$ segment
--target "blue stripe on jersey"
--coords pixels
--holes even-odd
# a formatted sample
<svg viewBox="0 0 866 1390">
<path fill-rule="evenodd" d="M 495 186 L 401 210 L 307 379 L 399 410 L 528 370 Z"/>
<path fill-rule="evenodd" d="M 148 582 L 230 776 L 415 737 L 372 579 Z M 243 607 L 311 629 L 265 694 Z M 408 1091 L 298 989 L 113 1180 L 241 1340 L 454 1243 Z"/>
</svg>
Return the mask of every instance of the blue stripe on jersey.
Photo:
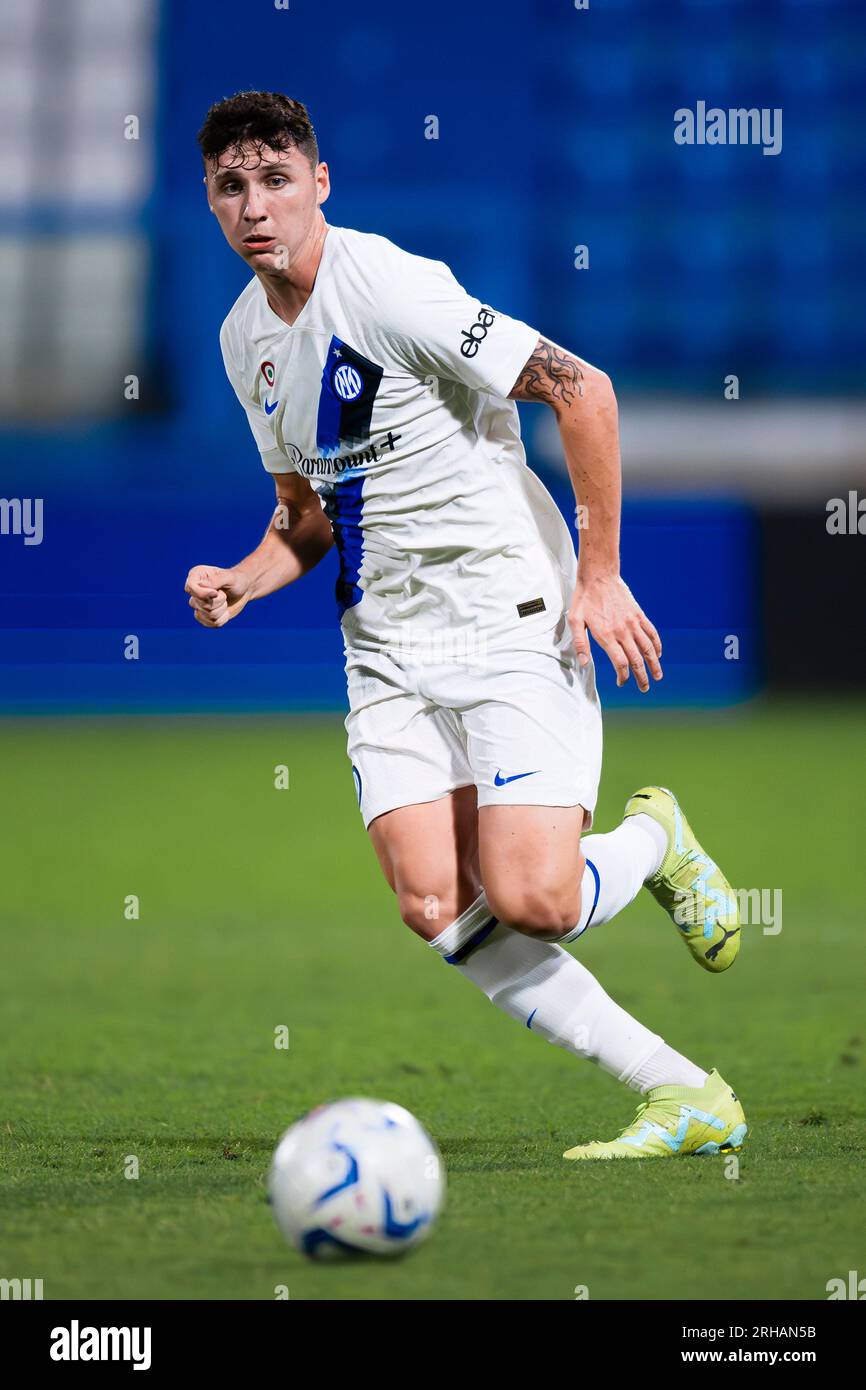
<svg viewBox="0 0 866 1390">
<path fill-rule="evenodd" d="M 324 510 L 331 523 L 340 562 L 340 570 L 336 585 L 336 595 L 340 619 L 346 610 L 360 601 L 364 593 L 357 584 L 363 557 L 363 533 L 360 525 L 363 512 L 364 473 L 351 473 L 321 491 L 324 502 Z"/>
<path fill-rule="evenodd" d="M 317 445 L 322 453 L 337 451 L 343 443 L 354 446 L 369 442 L 374 401 L 383 375 L 383 369 L 333 334 L 330 342 L 322 373 L 317 420 Z"/>
<path fill-rule="evenodd" d="M 326 374 L 329 366 L 326 362 L 319 399 L 317 423 L 317 446 L 321 453 L 325 454 L 338 451 L 340 446 L 340 433 L 341 405 L 335 394 L 326 386 Z"/>
</svg>

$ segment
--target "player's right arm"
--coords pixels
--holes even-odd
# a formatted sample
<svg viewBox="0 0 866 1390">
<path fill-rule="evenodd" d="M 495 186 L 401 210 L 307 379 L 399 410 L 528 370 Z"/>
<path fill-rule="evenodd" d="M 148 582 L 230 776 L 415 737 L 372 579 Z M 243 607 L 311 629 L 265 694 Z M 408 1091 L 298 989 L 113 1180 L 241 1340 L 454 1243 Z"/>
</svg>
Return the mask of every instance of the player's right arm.
<svg viewBox="0 0 866 1390">
<path fill-rule="evenodd" d="M 333 532 L 317 494 L 305 477 L 294 473 L 274 475 L 277 504 L 266 533 L 257 549 L 231 569 L 198 564 L 190 570 L 185 587 L 196 621 L 208 628 L 219 628 L 238 615 L 251 599 L 263 597 L 295 581 L 314 567 L 334 544 Z"/>
</svg>

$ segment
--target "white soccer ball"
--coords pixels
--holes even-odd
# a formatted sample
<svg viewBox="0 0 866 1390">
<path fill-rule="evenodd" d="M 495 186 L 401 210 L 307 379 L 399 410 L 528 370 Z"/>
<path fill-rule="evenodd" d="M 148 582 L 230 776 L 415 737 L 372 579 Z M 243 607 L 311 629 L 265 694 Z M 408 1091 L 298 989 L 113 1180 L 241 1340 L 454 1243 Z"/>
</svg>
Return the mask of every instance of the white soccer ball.
<svg viewBox="0 0 866 1390">
<path fill-rule="evenodd" d="M 443 1202 L 445 1182 L 443 1161 L 435 1143 L 412 1114 L 397 1104 L 356 1097 L 321 1105 L 286 1131 L 274 1153 L 268 1181 L 269 1198 L 275 1218 L 287 1241 L 312 1258 L 326 1258 L 357 1251 L 381 1255 L 397 1255 L 420 1244 L 429 1234 Z"/>
</svg>

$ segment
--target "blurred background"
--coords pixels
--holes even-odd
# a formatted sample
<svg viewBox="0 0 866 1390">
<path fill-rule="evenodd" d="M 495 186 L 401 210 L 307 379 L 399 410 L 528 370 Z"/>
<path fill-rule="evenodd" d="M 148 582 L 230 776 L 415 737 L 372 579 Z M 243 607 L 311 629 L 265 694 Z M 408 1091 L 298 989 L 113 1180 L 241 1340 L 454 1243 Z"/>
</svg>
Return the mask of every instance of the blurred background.
<svg viewBox="0 0 866 1390">
<path fill-rule="evenodd" d="M 477 2 L 431 13 L 382 0 L 361 7 L 152 0 L 7 0 L 2 12 L 0 178 L 0 476 L 5 507 L 0 538 L 0 706 L 6 713 L 223 709 L 344 709 L 341 645 L 333 593 L 337 557 L 217 636 L 192 624 L 181 586 L 192 563 L 232 564 L 254 546 L 271 510 L 271 489 L 221 365 L 217 330 L 249 273 L 227 247 L 205 205 L 195 135 L 210 102 L 243 88 L 280 88 L 308 104 L 333 182 L 328 221 L 386 235 L 413 252 L 445 260 L 466 289 L 606 369 L 620 395 L 625 483 L 623 571 L 665 637 L 666 676 L 652 703 L 733 705 L 763 690 L 862 688 L 866 675 L 855 498 L 853 533 L 828 534 L 828 502 L 865 486 L 866 285 L 860 266 L 866 196 L 866 13 L 859 4 L 721 0 L 610 0 L 581 11 L 565 0 Z M 782 148 L 675 143 L 674 111 L 710 106 L 782 109 Z M 521 406 L 528 456 L 572 522 L 574 507 L 552 416 Z M 42 499 L 41 543 L 26 540 L 28 499 Z"/>
</svg>

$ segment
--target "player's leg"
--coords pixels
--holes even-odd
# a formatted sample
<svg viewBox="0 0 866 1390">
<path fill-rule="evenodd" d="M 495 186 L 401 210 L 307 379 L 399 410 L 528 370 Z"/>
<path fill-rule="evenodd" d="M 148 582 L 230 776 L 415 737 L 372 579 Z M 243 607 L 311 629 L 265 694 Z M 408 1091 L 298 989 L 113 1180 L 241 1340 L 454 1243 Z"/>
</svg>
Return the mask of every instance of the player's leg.
<svg viewBox="0 0 866 1390">
<path fill-rule="evenodd" d="M 446 923 L 472 905 L 481 887 L 461 867 L 455 846 L 459 843 L 467 865 L 477 842 L 472 827 L 475 781 L 493 798 L 489 813 L 535 799 L 547 805 L 526 807 L 521 813 L 533 824 L 516 828 L 503 824 L 498 855 L 490 848 L 485 881 L 495 914 L 520 930 L 555 939 L 568 932 L 573 938 L 590 923 L 604 923 L 633 898 L 645 878 L 655 869 L 653 835 L 664 842 L 664 832 L 649 817 L 639 816 L 609 835 L 591 837 L 596 849 L 588 864 L 580 856 L 580 836 L 584 813 L 574 803 L 594 804 L 601 759 L 601 720 L 592 674 L 576 673 L 573 656 L 561 662 L 554 642 L 552 652 L 525 650 L 516 663 L 509 654 L 479 672 L 472 667 L 440 667 L 441 692 L 420 689 L 437 683 L 426 667 L 406 665 L 388 653 L 356 653 L 348 661 L 350 712 L 348 749 L 366 827 L 378 823 L 372 835 L 388 880 L 400 898 L 403 918 L 424 935 L 430 920 Z M 515 776 L 502 773 L 493 754 L 518 768 L 520 756 L 538 754 L 539 772 Z M 548 841 L 544 819 L 558 800 L 566 807 L 561 813 L 560 831 Z M 458 712 L 436 701 L 435 693 L 462 693 L 470 708 Z M 491 700 L 472 700 L 495 681 Z M 449 793 L 463 784 L 464 795 L 451 802 Z M 531 777 L 532 795 L 523 797 Z"/>
<path fill-rule="evenodd" d="M 501 920 L 522 924 L 517 929 L 545 940 L 573 941 L 590 926 L 608 922 L 636 897 L 646 880 L 658 870 L 666 846 L 663 830 L 647 817 L 635 816 L 607 834 L 581 835 L 587 815 L 583 806 L 488 804 L 479 809 L 481 874 L 492 909 Z"/>
<path fill-rule="evenodd" d="M 430 941 L 432 946 L 488 996 L 496 1006 L 537 1035 L 579 1057 L 590 1060 L 647 1098 L 634 1123 L 612 1141 L 576 1146 L 564 1155 L 568 1160 L 673 1156 L 692 1153 L 713 1153 L 739 1148 L 747 1131 L 739 1099 L 715 1070 L 709 1074 L 620 1007 L 585 966 L 555 941 L 543 939 L 543 933 L 556 929 L 557 917 L 569 919 L 567 866 L 583 817 L 581 808 L 483 808 L 479 813 L 479 863 L 486 882 L 488 862 L 509 870 L 503 892 L 511 892 L 511 860 L 521 861 L 525 844 L 530 863 L 545 876 L 533 896 L 514 896 L 515 909 L 524 911 L 524 921 L 484 920 L 482 902 Z"/>
<path fill-rule="evenodd" d="M 483 943 L 471 966 L 472 949 L 463 956 L 468 972 L 502 1008 L 559 1046 L 592 1059 L 626 1083 L 643 1090 L 664 1079 L 669 1083 L 701 1085 L 707 1074 L 672 1049 L 612 1001 L 592 974 L 555 941 L 572 936 L 568 925 L 583 921 L 600 900 L 594 879 L 589 886 L 592 902 L 581 902 L 581 886 L 572 866 L 580 856 L 580 835 L 585 813 L 582 807 L 486 806 L 479 809 L 479 863 L 486 896 L 495 918 L 511 927 L 511 943 L 493 934 L 486 950 Z M 514 942 L 515 933 L 528 940 Z M 522 966 L 526 974 L 513 975 Z"/>
<path fill-rule="evenodd" d="M 478 826 L 473 826 L 474 790 L 458 783 L 470 770 L 457 724 L 450 712 L 372 683 L 365 682 L 367 694 L 347 721 L 359 803 L 387 878 L 399 896 L 404 920 L 504 1011 L 576 1055 L 589 1058 L 636 1089 L 646 1091 L 660 1083 L 698 1087 L 706 1075 L 614 1004 L 590 973 L 562 947 L 513 930 L 492 916 L 483 890 L 470 902 L 479 882 Z M 410 798 L 409 788 L 423 789 L 424 801 Z M 434 788 L 450 786 L 449 791 L 437 796 Z"/>
<path fill-rule="evenodd" d="M 399 807 L 378 816 L 369 823 L 368 832 L 386 879 L 397 896 L 402 920 L 424 940 L 431 941 L 475 904 L 481 892 L 478 861 L 477 793 L 474 784 L 456 789 L 434 801 Z"/>
<path fill-rule="evenodd" d="M 609 922 L 646 887 L 672 919 L 698 965 L 714 974 L 729 968 L 737 958 L 741 938 L 737 898 L 723 872 L 698 841 L 673 794 L 663 787 L 644 787 L 629 798 L 622 823 L 609 833 L 584 835 L 578 852 L 576 845 L 581 808 L 533 806 L 482 806 L 482 876 L 493 908 L 501 919 L 525 923 L 522 930 L 568 944 L 589 928 Z M 577 811 L 577 821 L 569 822 L 569 816 Z"/>
<path fill-rule="evenodd" d="M 477 794 L 456 717 L 449 711 L 438 707 L 419 692 L 419 670 L 402 664 L 387 652 L 355 654 L 348 662 L 350 713 L 346 721 L 349 754 L 361 813 L 386 879 L 397 896 L 403 921 L 425 940 L 431 940 L 456 921 L 463 928 L 491 915 L 481 897 L 477 850 Z"/>
<path fill-rule="evenodd" d="M 623 1082 L 648 1095 L 650 1123 L 631 1128 L 609 1144 L 592 1144 L 567 1151 L 568 1159 L 654 1156 L 737 1147 L 746 1131 L 741 1107 L 715 1071 L 709 1076 L 615 1004 L 591 973 L 562 947 L 497 922 L 480 887 L 479 821 L 475 786 L 465 786 L 431 802 L 399 807 L 375 817 L 367 827 L 385 876 L 398 897 L 402 919 L 499 1008 L 547 1040 L 597 1064 Z M 545 828 L 548 857 L 555 863 L 561 856 L 555 832 Z M 682 1114 L 690 1115 L 683 1129 Z"/>
<path fill-rule="evenodd" d="M 714 973 L 728 968 L 736 958 L 740 942 L 736 896 L 716 863 L 703 851 L 670 791 L 646 787 L 629 798 L 622 823 L 608 833 L 582 835 L 581 804 L 589 821 L 595 803 L 601 763 L 601 716 L 591 667 L 579 668 L 563 634 L 556 630 L 489 663 L 480 680 L 466 682 L 466 698 L 458 708 L 469 760 L 479 791 L 482 822 L 489 821 L 482 848 L 482 879 L 495 914 L 544 939 L 572 942 L 588 927 L 610 922 L 645 886 L 673 919 L 697 963 Z"/>
<path fill-rule="evenodd" d="M 603 925 L 631 902 L 662 861 L 666 842 L 664 830 L 647 815 L 634 816 L 607 834 L 581 836 L 594 811 L 601 768 L 602 725 L 592 666 L 580 668 L 563 632 L 557 628 L 516 650 L 489 657 L 482 673 L 467 673 L 456 709 L 466 742 L 467 757 L 478 788 L 482 839 L 482 880 L 495 915 L 544 940 L 574 939 L 590 925 Z"/>
<path fill-rule="evenodd" d="M 490 907 L 479 880 L 479 822 L 475 786 L 466 786 L 430 802 L 399 807 L 373 818 L 367 829 L 386 878 L 398 898 L 402 920 L 489 997 L 495 1005 L 539 1035 L 582 1058 L 590 1059 L 639 1091 L 661 1082 L 700 1085 L 707 1075 L 667 1047 L 660 1038 L 617 1006 L 587 969 L 560 946 L 547 942 L 535 933 L 538 916 L 529 924 L 499 922 Z M 565 862 L 559 839 L 568 840 L 575 835 L 575 808 L 568 808 L 570 815 L 558 817 L 569 826 L 561 838 L 551 826 L 539 833 L 538 843 L 545 839 L 550 863 Z"/>
<path fill-rule="evenodd" d="M 545 939 L 571 943 L 589 927 L 609 922 L 646 887 L 673 920 L 696 962 L 714 974 L 729 968 L 739 954 L 740 930 L 737 897 L 718 865 L 703 850 L 671 791 L 658 787 L 645 787 L 628 798 L 623 822 L 609 833 L 585 835 L 577 849 L 581 808 L 533 806 L 484 806 L 480 812 L 483 833 L 482 876 L 492 908 L 501 919 L 525 924 L 519 928 Z"/>
<path fill-rule="evenodd" d="M 600 722 L 592 677 L 574 691 L 579 674 L 543 655 L 510 656 L 503 680 L 488 669 L 482 688 L 490 699 L 468 698 L 458 711 L 479 793 L 479 867 L 493 915 L 485 924 L 455 922 L 430 944 L 517 1022 L 577 1056 L 586 1058 L 646 1096 L 651 1123 L 615 1142 L 569 1153 L 569 1158 L 666 1155 L 737 1146 L 745 1130 L 739 1103 L 715 1072 L 709 1075 L 620 1007 L 581 963 L 551 937 L 577 935 L 590 922 L 607 920 L 638 892 L 643 880 L 657 870 L 665 851 L 665 837 L 650 817 L 644 826 L 636 815 L 606 836 L 587 836 L 580 848 L 585 806 L 594 806 L 600 762 Z M 538 805 L 519 805 L 530 784 Z"/>
<path fill-rule="evenodd" d="M 698 1083 L 704 1074 L 666 1048 L 661 1039 L 629 1016 L 607 996 L 593 976 L 561 946 L 532 937 L 540 922 L 536 915 L 512 926 L 497 922 L 481 886 L 479 844 L 481 817 L 477 814 L 475 785 L 448 788 L 449 783 L 471 775 L 458 720 L 450 710 L 425 703 L 420 697 L 370 685 L 364 702 L 347 722 L 361 810 L 385 876 L 398 897 L 403 920 L 505 1012 L 577 1056 L 590 1058 L 631 1086 L 642 1090 L 660 1080 Z M 583 812 L 572 807 L 552 831 L 547 826 L 534 842 L 537 854 L 546 836 L 548 865 L 557 868 L 561 895 L 567 878 L 573 891 Z"/>
</svg>

